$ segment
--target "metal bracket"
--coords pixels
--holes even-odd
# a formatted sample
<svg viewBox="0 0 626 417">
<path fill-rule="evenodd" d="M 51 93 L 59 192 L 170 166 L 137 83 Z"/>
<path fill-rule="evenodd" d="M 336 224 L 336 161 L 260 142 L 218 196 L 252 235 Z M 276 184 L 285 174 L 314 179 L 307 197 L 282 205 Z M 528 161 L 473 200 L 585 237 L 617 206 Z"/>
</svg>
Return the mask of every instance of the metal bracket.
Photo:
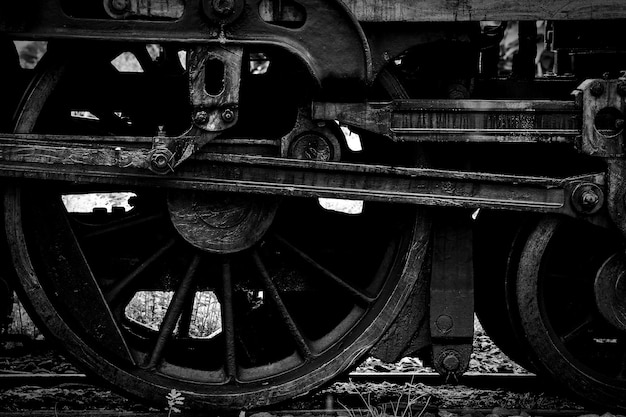
<svg viewBox="0 0 626 417">
<path fill-rule="evenodd" d="M 154 42 L 177 42 L 187 44 L 240 45 L 272 45 L 277 46 L 299 57 L 320 87 L 333 80 L 344 83 L 348 82 L 365 84 L 373 81 L 372 59 L 369 44 L 361 26 L 341 0 L 296 0 L 303 11 L 304 20 L 298 29 L 281 26 L 281 22 L 265 21 L 259 11 L 263 0 L 217 0 L 209 2 L 205 0 L 186 0 L 180 17 L 172 20 L 124 18 L 127 8 L 125 0 L 115 1 L 122 17 L 97 19 L 92 16 L 68 15 L 61 0 L 33 0 L 26 3 L 29 7 L 22 7 L 23 2 L 0 2 L 0 31 L 18 39 L 105 39 L 109 41 Z M 137 3 L 138 10 L 143 10 L 144 0 L 129 0 L 131 12 Z M 147 4 L 163 4 L 164 0 L 150 0 Z M 274 4 L 280 9 L 282 1 L 274 0 Z M 179 0 L 170 0 L 171 5 Z"/>
<path fill-rule="evenodd" d="M 239 95 L 243 56 L 243 47 L 231 45 L 220 45 L 216 46 L 200 46 L 188 51 L 187 64 L 189 76 L 189 89 L 193 115 L 193 121 L 195 125 L 203 130 L 211 132 L 222 131 L 237 124 L 238 115 Z"/>
<path fill-rule="evenodd" d="M 434 367 L 442 376 L 458 376 L 464 373 L 469 365 L 474 329 L 474 297 L 471 218 L 466 210 L 442 210 L 434 222 L 433 255 L 430 296 L 430 327 Z"/>
<path fill-rule="evenodd" d="M 624 98 L 626 94 L 626 80 L 610 80 L 592 79 L 584 81 L 574 92 L 577 104 L 582 107 L 583 112 L 582 147 L 582 152 L 592 156 L 605 157 L 625 157 L 624 147 L 625 143 L 624 134 Z"/>
<path fill-rule="evenodd" d="M 577 103 L 583 109 L 582 151 L 589 155 L 605 158 L 607 162 L 607 185 L 606 200 L 609 214 L 611 219 L 624 236 L 626 236 L 626 175 L 626 139 L 624 135 L 626 87 L 626 79 L 621 78 L 610 80 L 594 79 L 583 82 L 574 93 Z"/>
</svg>

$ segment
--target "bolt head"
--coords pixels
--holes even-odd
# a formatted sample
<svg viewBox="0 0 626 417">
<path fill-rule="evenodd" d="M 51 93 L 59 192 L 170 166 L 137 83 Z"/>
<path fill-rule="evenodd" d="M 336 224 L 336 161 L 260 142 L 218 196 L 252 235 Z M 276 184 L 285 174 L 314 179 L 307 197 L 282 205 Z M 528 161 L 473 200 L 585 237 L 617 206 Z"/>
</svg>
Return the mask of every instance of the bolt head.
<svg viewBox="0 0 626 417">
<path fill-rule="evenodd" d="M 451 316 L 444 314 L 439 316 L 436 320 L 436 326 L 438 330 L 442 333 L 446 333 L 450 331 L 452 329 L 453 325 L 453 320 Z"/>
<path fill-rule="evenodd" d="M 205 111 L 199 111 L 195 113 L 194 118 L 194 122 L 200 124 L 205 123 L 208 119 L 208 113 Z"/>
<path fill-rule="evenodd" d="M 150 160 L 150 169 L 154 172 L 161 174 L 164 174 L 168 172 L 173 171 L 173 166 L 172 168 L 174 158 L 173 154 L 167 148 L 163 148 L 161 149 L 155 149 L 152 153 Z"/>
<path fill-rule="evenodd" d="M 129 8 L 130 4 L 130 0 L 110 0 L 110 5 L 111 9 L 117 12 L 123 12 L 127 10 Z"/>
<path fill-rule="evenodd" d="M 443 367 L 448 371 L 453 372 L 459 369 L 460 365 L 460 363 L 459 359 L 456 355 L 452 354 L 448 354 L 443 360 L 442 363 Z"/>
<path fill-rule="evenodd" d="M 225 16 L 231 15 L 235 10 L 235 0 L 213 0 L 212 5 L 213 9 L 218 15 Z"/>
<path fill-rule="evenodd" d="M 604 86 L 602 82 L 598 81 L 593 81 L 590 87 L 590 90 L 591 94 L 595 97 L 599 97 L 603 95 L 604 93 Z"/>
<path fill-rule="evenodd" d="M 167 167 L 167 158 L 165 155 L 161 154 L 157 154 L 153 156 L 152 161 L 153 164 L 156 168 L 163 169 Z"/>
<path fill-rule="evenodd" d="M 600 199 L 598 195 L 594 192 L 590 190 L 585 192 L 581 195 L 581 204 L 586 207 L 593 207 L 598 204 L 598 203 Z"/>
<path fill-rule="evenodd" d="M 235 114 L 232 109 L 226 109 L 222 112 L 221 116 L 224 121 L 230 123 L 228 122 L 232 122 L 235 118 Z"/>
</svg>

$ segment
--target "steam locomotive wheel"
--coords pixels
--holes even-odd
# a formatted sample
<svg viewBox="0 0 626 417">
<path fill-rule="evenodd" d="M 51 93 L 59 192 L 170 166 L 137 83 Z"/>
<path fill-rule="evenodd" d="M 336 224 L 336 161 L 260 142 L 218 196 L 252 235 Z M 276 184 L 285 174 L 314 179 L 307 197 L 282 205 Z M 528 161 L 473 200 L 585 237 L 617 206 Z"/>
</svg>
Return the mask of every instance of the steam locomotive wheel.
<svg viewBox="0 0 626 417">
<path fill-rule="evenodd" d="M 251 196 L 249 206 L 238 196 L 145 190 L 121 190 L 34 183 L 7 190 L 4 199 L 4 227 L 21 297 L 50 338 L 57 342 L 87 370 L 126 394 L 162 404 L 171 388 L 185 393 L 186 405 L 248 408 L 281 401 L 309 391 L 345 371 L 367 352 L 397 315 L 420 271 L 428 235 L 426 219 L 412 207 L 365 203 L 360 215 L 324 210 L 316 199 L 290 199 L 267 203 Z M 92 101 L 79 67 L 75 72 L 49 55 L 22 105 L 16 125 L 16 132 L 82 133 L 81 129 L 150 131 L 162 122 L 148 117 L 172 117 L 172 112 L 155 113 L 138 107 L 137 92 L 114 90 L 123 77 L 107 68 L 97 82 L 103 95 Z M 132 192 L 130 210 L 80 212 L 70 209 L 65 199 L 75 194 Z M 231 239 L 225 251 L 202 240 L 191 230 L 202 222 L 216 240 L 241 225 L 251 237 Z M 132 311 L 158 296 L 172 298 L 166 308 L 154 304 L 146 310 L 164 310 L 155 324 Z M 98 119 L 74 123 L 68 115 L 78 107 L 98 115 Z M 213 329 L 198 330 L 201 309 L 211 310 Z M 154 77 L 149 82 L 175 82 L 175 74 L 159 81 L 160 74 L 146 70 L 143 76 Z M 119 110 L 130 103 L 129 122 L 119 123 Z M 213 299 L 213 308 L 199 302 L 202 297 Z M 141 103 L 150 109 L 152 97 Z M 99 65 L 88 60 L 90 69 Z"/>
<path fill-rule="evenodd" d="M 517 277 L 517 300 L 521 324 L 529 344 L 542 367 L 549 376 L 582 398 L 603 406 L 612 406 L 622 410 L 626 409 L 626 327 L 619 323 L 624 322 L 623 274 L 626 269 L 623 258 L 624 250 L 619 237 L 607 230 L 569 219 L 559 218 L 542 219 L 530 234 L 521 255 Z"/>
</svg>

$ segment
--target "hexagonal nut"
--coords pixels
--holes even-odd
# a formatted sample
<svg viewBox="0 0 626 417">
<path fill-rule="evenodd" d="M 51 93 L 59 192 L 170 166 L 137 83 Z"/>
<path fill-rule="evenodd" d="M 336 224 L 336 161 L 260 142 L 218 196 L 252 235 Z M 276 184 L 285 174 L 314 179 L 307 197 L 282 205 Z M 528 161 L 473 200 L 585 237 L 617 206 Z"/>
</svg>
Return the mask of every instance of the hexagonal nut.
<svg viewBox="0 0 626 417">
<path fill-rule="evenodd" d="M 600 187 L 592 183 L 581 183 L 576 186 L 572 192 L 570 200 L 572 205 L 577 212 L 581 214 L 588 215 L 598 212 L 604 203 L 604 193 Z"/>
<path fill-rule="evenodd" d="M 152 151 L 150 158 L 150 170 L 156 173 L 160 174 L 164 174 L 169 172 L 173 172 L 174 156 L 170 150 L 166 148 L 160 148 Z"/>
</svg>

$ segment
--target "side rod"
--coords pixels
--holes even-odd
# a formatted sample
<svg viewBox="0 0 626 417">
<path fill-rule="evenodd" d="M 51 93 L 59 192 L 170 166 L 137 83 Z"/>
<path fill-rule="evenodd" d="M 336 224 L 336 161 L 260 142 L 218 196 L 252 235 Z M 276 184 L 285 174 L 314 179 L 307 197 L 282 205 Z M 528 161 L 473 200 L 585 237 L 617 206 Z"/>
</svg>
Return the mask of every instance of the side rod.
<svg viewBox="0 0 626 417">
<path fill-rule="evenodd" d="M 62 141 L 63 137 L 45 136 L 45 142 L 36 135 L 0 134 L 0 178 L 16 178 L 50 180 L 81 184 L 103 184 L 118 188 L 139 187 L 171 188 L 268 194 L 288 196 L 335 198 L 404 203 L 432 206 L 503 209 L 577 215 L 570 196 L 582 183 L 603 189 L 606 177 L 601 173 L 565 178 L 552 178 L 418 168 L 288 159 L 247 155 L 232 155 L 209 153 L 197 153 L 170 175 L 155 174 L 146 169 L 150 149 L 137 147 L 137 143 L 150 143 L 153 138 L 135 138 L 125 147 L 107 144 L 104 138 L 73 136 L 73 141 Z"/>
</svg>

